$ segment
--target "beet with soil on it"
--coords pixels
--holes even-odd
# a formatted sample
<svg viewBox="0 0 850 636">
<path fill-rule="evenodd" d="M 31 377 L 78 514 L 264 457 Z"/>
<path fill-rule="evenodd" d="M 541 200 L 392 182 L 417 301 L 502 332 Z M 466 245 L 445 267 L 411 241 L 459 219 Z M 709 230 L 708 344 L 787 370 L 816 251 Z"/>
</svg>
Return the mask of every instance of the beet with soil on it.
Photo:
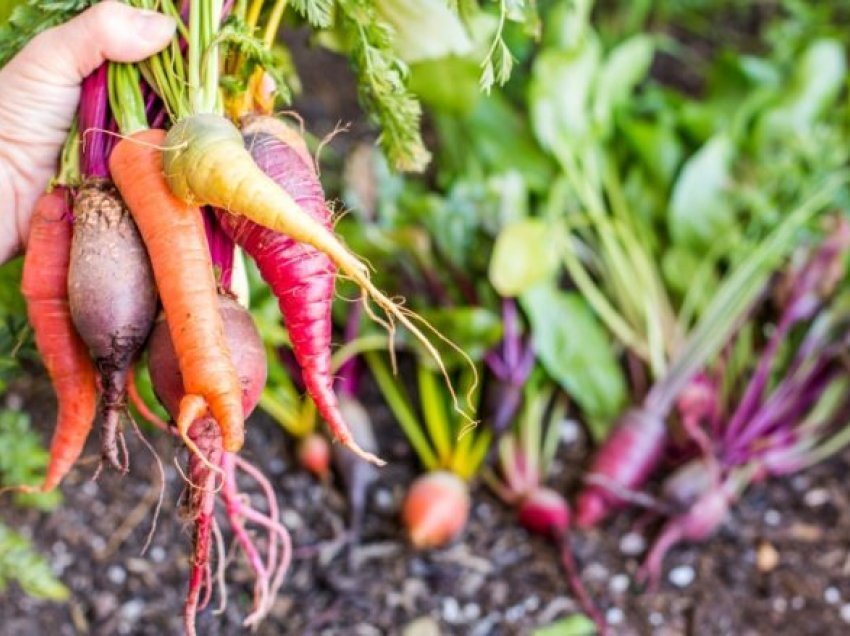
<svg viewBox="0 0 850 636">
<path fill-rule="evenodd" d="M 74 205 L 74 226 L 68 280 L 68 295 L 72 318 L 77 331 L 90 350 L 101 380 L 102 445 L 103 457 L 118 470 L 126 472 L 128 466 L 126 448 L 120 423 L 126 412 L 126 385 L 129 368 L 152 328 L 157 306 L 157 293 L 148 256 L 136 227 L 114 186 L 106 180 L 94 179 L 84 184 L 78 191 Z"/>
</svg>

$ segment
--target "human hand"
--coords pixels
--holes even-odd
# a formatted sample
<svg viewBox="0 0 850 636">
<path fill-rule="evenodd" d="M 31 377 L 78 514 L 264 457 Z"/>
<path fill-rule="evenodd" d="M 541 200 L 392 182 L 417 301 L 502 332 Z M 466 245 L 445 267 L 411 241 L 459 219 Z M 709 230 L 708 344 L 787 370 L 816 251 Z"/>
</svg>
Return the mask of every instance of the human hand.
<svg viewBox="0 0 850 636">
<path fill-rule="evenodd" d="M 173 19 L 158 13 L 138 10 L 121 3 L 108 1 L 99 3 L 62 25 L 41 33 L 26 45 L 0 72 L 0 211 L 0 264 L 14 256 L 26 242 L 31 212 L 37 199 L 43 192 L 56 171 L 57 160 L 79 102 L 81 80 L 105 61 L 134 62 L 146 58 L 164 48 L 172 36 L 176 26 Z"/>
</svg>

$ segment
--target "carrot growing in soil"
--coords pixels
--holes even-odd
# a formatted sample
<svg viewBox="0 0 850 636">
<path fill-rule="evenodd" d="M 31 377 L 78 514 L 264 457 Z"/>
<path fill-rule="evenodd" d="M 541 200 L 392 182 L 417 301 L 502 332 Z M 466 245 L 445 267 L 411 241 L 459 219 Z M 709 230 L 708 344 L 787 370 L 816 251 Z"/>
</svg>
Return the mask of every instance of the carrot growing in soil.
<svg viewBox="0 0 850 636">
<path fill-rule="evenodd" d="M 416 365 L 422 420 L 414 413 L 405 389 L 392 375 L 389 368 L 377 352 L 367 352 L 364 357 L 384 397 L 426 471 L 411 484 L 403 506 L 402 517 L 412 544 L 419 549 L 441 547 L 459 536 L 466 524 L 470 509 L 469 482 L 477 473 L 487 455 L 492 437 L 490 430 L 485 428 L 465 430 L 463 424 L 450 418 L 447 407 L 450 399 L 440 388 L 434 372 L 420 363 Z M 472 379 L 467 371 L 461 385 L 466 386 Z"/>
<path fill-rule="evenodd" d="M 39 198 L 33 214 L 24 262 L 21 289 L 26 301 L 29 322 L 33 329 L 37 348 L 43 360 L 57 396 L 58 410 L 56 425 L 50 449 L 50 460 L 42 490 L 49 491 L 57 486 L 79 457 L 93 424 L 97 402 L 95 370 L 85 345 L 76 331 L 71 318 L 67 292 L 67 281 L 72 235 L 71 215 L 68 202 L 69 193 L 61 187 Z"/>
<path fill-rule="evenodd" d="M 100 376 L 103 458 L 119 471 L 126 472 L 128 468 L 127 449 L 120 426 L 120 418 L 126 415 L 126 390 L 128 370 L 152 328 L 157 306 L 157 294 L 147 253 L 134 223 L 120 196 L 109 178 L 107 163 L 112 137 L 105 132 L 109 126 L 108 109 L 107 65 L 103 64 L 83 82 L 79 118 L 82 139 L 80 163 L 83 181 L 74 197 L 74 228 L 68 277 L 68 296 L 74 324 L 93 357 Z"/>
<path fill-rule="evenodd" d="M 165 131 L 147 129 L 138 81 L 132 66 L 110 65 L 113 112 L 119 113 L 119 129 L 130 136 L 118 142 L 110 157 L 109 164 L 111 174 L 138 227 L 150 257 L 169 329 L 173 339 L 186 389 L 177 417 L 177 429 L 188 446 L 193 447 L 188 431 L 189 426 L 209 409 L 221 428 L 224 449 L 231 452 L 240 450 L 244 439 L 244 421 L 239 381 L 225 342 L 223 328 L 217 308 L 216 283 L 200 210 L 175 199 L 164 179 L 161 148 L 165 141 Z"/>
</svg>

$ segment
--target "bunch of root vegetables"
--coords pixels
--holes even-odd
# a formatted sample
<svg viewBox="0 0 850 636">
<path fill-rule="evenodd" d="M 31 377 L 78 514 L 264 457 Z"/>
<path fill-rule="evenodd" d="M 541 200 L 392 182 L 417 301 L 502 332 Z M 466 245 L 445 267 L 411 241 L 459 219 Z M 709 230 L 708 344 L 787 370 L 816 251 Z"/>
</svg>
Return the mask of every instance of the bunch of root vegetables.
<svg viewBox="0 0 850 636">
<path fill-rule="evenodd" d="M 138 66 L 105 64 L 84 81 L 76 126 L 68 137 L 54 185 L 35 205 L 25 259 L 22 288 L 38 348 L 58 396 L 58 414 L 43 491 L 55 488 L 79 458 L 99 410 L 103 465 L 125 474 L 131 467 L 124 424 L 130 423 L 128 395 L 151 424 L 181 439 L 187 450 L 185 507 L 194 524 L 192 565 L 184 616 L 186 633 L 194 633 L 196 612 L 210 601 L 214 580 L 210 554 L 214 547 L 223 563 L 224 542 L 213 511 L 219 499 L 236 541 L 256 575 L 254 607 L 245 624 L 254 626 L 268 611 L 292 556 L 289 535 L 280 523 L 274 491 L 262 473 L 240 457 L 246 416 L 255 408 L 267 377 L 266 352 L 250 313 L 239 303 L 233 272 L 236 245 L 252 258 L 277 299 L 307 391 L 341 447 L 358 459 L 381 465 L 381 460 L 358 445 L 347 426 L 331 383 L 331 308 L 338 271 L 362 289 L 364 303 L 371 301 L 386 314 L 388 325 L 397 320 L 436 352 L 407 313 L 372 285 L 367 268 L 335 235 L 314 162 L 299 131 L 270 115 L 269 81 L 259 64 L 247 73 L 267 81 L 247 83 L 246 93 L 225 116 L 219 84 L 218 32 L 233 3 L 187 2 L 173 14 L 182 23 L 172 48 Z M 132 366 L 145 351 L 155 394 L 172 419 L 161 422 L 140 399 L 133 383 Z M 265 510 L 254 509 L 237 491 L 237 471 L 254 479 L 266 496 Z M 249 524 L 268 536 L 260 552 L 246 528 Z"/>
</svg>

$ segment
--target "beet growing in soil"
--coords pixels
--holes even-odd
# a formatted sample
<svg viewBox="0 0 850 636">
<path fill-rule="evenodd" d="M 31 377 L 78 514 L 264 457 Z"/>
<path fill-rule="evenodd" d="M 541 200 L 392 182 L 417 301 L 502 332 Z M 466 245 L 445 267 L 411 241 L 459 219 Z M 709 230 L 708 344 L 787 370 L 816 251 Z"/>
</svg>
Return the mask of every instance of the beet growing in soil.
<svg viewBox="0 0 850 636">
<path fill-rule="evenodd" d="M 414 476 L 415 461 L 385 410 L 368 399 L 388 462 L 370 496 L 361 543 L 348 555 L 344 542 L 348 511 L 337 484 L 325 487 L 296 466 L 293 448 L 276 425 L 260 414 L 251 417 L 244 456 L 265 468 L 277 488 L 285 522 L 293 534 L 295 557 L 289 577 L 259 634 L 398 634 L 414 620 L 434 620 L 443 635 L 521 635 L 576 610 L 548 544 L 518 528 L 512 513 L 481 487 L 474 489 L 470 524 L 460 540 L 444 550 L 416 554 L 403 540 L 399 512 L 404 489 Z M 753 633 L 842 634 L 850 627 L 850 579 L 850 503 L 842 481 L 850 466 L 850 451 L 798 477 L 748 492 L 720 533 L 705 545 L 678 547 L 669 554 L 659 592 L 654 596 L 635 593 L 632 581 L 643 553 L 633 553 L 643 543 L 630 532 L 637 517 L 621 515 L 611 527 L 573 535 L 573 543 L 585 583 L 618 634 L 746 634 Z M 1 634 L 180 634 L 191 527 L 180 520 L 175 506 L 184 484 L 170 464 L 165 506 L 149 554 L 139 555 L 158 493 L 151 460 L 133 438 L 134 468 L 128 476 L 104 475 L 96 482 L 89 481 L 97 461 L 77 465 L 63 485 L 64 504 L 51 514 L 5 506 L 1 520 L 34 538 L 35 547 L 45 555 L 72 591 L 72 599 L 65 605 L 29 600 L 14 585 L 0 600 Z M 229 605 L 221 616 L 211 614 L 219 599 L 197 619 L 199 634 L 239 634 L 254 582 L 247 564 L 238 560 L 229 570 Z M 14 389 L 46 438 L 50 387 L 39 378 Z M 581 441 L 561 449 L 560 460 L 567 467 L 586 452 Z M 174 456 L 175 441 L 154 434 L 155 447 L 164 459 Z M 578 484 L 563 476 L 554 486 L 574 492 Z M 92 438 L 84 456 L 97 458 L 97 440 Z"/>
</svg>

